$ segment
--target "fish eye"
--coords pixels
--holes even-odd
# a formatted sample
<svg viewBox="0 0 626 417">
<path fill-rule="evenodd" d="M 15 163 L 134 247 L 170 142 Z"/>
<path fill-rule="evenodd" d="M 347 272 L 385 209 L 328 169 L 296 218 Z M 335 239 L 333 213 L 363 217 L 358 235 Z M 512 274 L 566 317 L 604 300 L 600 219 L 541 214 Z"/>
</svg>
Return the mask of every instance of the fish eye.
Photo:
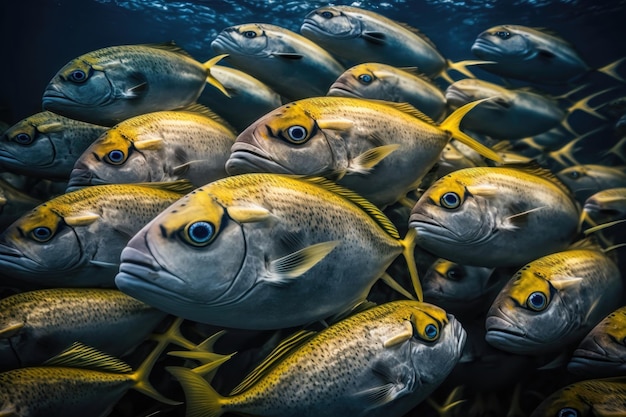
<svg viewBox="0 0 626 417">
<path fill-rule="evenodd" d="M 287 131 L 289 139 L 293 141 L 294 142 L 299 143 L 307 139 L 308 131 L 302 126 L 298 125 L 294 125 L 294 126 L 289 127 Z"/>
<path fill-rule="evenodd" d="M 32 230 L 31 235 L 34 240 L 42 243 L 48 241 L 52 236 L 52 232 L 50 228 L 41 226 Z"/>
<path fill-rule="evenodd" d="M 14 137 L 14 141 L 18 144 L 21 145 L 27 145 L 31 144 L 33 140 L 31 136 L 26 133 L 19 133 Z"/>
<path fill-rule="evenodd" d="M 457 266 L 458 267 L 453 267 L 449 269 L 446 273 L 446 277 L 451 280 L 456 281 L 463 279 L 465 275 L 463 269 Z"/>
<path fill-rule="evenodd" d="M 215 228 L 213 224 L 209 222 L 203 221 L 198 221 L 191 224 L 187 226 L 186 231 L 187 241 L 195 246 L 203 246 L 207 245 L 211 241 L 214 236 Z"/>
<path fill-rule="evenodd" d="M 319 14 L 324 18 L 329 19 L 333 17 L 333 13 L 329 11 L 323 11 Z"/>
<path fill-rule="evenodd" d="M 362 74 L 358 76 L 358 80 L 363 84 L 369 84 L 373 81 L 373 77 L 369 74 Z"/>
<path fill-rule="evenodd" d="M 454 209 L 460 206 L 461 204 L 461 200 L 458 194 L 457 194 L 453 192 L 448 192 L 444 194 L 443 194 L 441 198 L 440 199 L 440 203 L 442 207 L 449 209 Z"/>
<path fill-rule="evenodd" d="M 541 292 L 537 291 L 530 294 L 528 298 L 526 303 L 528 308 L 534 311 L 541 311 L 545 309 L 547 305 L 547 297 Z"/>
<path fill-rule="evenodd" d="M 575 180 L 580 178 L 581 177 L 581 173 L 578 171 L 572 171 L 568 173 L 567 172 L 567 176 Z"/>
<path fill-rule="evenodd" d="M 111 150 L 107 155 L 105 159 L 105 161 L 111 163 L 109 164 L 118 165 L 122 164 L 125 160 L 125 153 L 121 150 Z"/>
<path fill-rule="evenodd" d="M 424 334 L 427 341 L 433 341 L 437 339 L 439 335 L 439 330 L 433 323 L 426 325 L 424 329 Z"/>
<path fill-rule="evenodd" d="M 510 32 L 506 31 L 498 31 L 494 33 L 494 35 L 499 37 L 502 39 L 506 39 L 510 37 L 511 36 Z"/>
<path fill-rule="evenodd" d="M 568 407 L 560 409 L 557 416 L 560 417 L 578 417 L 578 412 L 576 409 Z"/>
<path fill-rule="evenodd" d="M 86 73 L 84 71 L 80 70 L 73 70 L 69 75 L 69 79 L 74 82 L 79 83 L 86 81 L 87 77 Z"/>
<path fill-rule="evenodd" d="M 256 37 L 257 35 L 258 34 L 254 31 L 248 30 L 250 31 L 247 31 L 243 32 L 243 36 L 251 39 Z"/>
</svg>

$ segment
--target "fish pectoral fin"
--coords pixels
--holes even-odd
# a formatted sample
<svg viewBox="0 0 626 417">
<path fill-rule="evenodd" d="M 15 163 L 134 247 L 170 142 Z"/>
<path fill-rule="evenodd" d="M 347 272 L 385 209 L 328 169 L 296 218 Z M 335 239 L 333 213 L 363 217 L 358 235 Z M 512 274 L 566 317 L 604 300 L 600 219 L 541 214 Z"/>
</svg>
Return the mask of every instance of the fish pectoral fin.
<svg viewBox="0 0 626 417">
<path fill-rule="evenodd" d="M 151 138 L 139 140 L 133 142 L 133 147 L 138 150 L 160 150 L 163 146 L 163 139 L 160 137 L 154 137 L 156 138 Z"/>
<path fill-rule="evenodd" d="M 504 218 L 502 224 L 501 229 L 510 230 L 516 230 L 520 227 L 525 225 L 528 221 L 529 215 L 534 212 L 538 211 L 542 209 L 547 208 L 547 206 L 540 206 L 542 207 L 537 207 L 514 214 Z"/>
<path fill-rule="evenodd" d="M 173 168 L 172 173 L 176 175 L 183 175 L 188 172 L 189 169 L 192 165 L 200 163 L 204 163 L 207 161 L 205 160 L 191 160 L 193 161 L 188 161 Z"/>
<path fill-rule="evenodd" d="M 366 174 L 385 158 L 401 146 L 398 144 L 391 144 L 370 149 L 359 155 L 357 157 L 350 161 L 349 165 L 346 171 L 347 174 Z"/>
<path fill-rule="evenodd" d="M 270 262 L 267 276 L 260 279 L 268 284 L 282 285 L 288 284 L 294 278 L 301 276 L 317 264 L 337 246 L 340 242 L 335 240 L 315 244 L 302 249 Z"/>
<path fill-rule="evenodd" d="M 229 206 L 226 210 L 229 217 L 235 221 L 239 223 L 246 223 L 259 222 L 264 221 L 270 218 L 272 214 L 269 210 L 261 206 Z"/>
<path fill-rule="evenodd" d="M 579 285 L 583 281 L 583 277 L 557 277 L 550 280 L 550 284 L 555 288 L 559 290 L 569 287 L 573 285 Z"/>
<path fill-rule="evenodd" d="M 383 347 L 388 348 L 392 347 L 410 340 L 413 335 L 413 327 L 410 321 L 406 320 L 404 322 L 404 326 L 401 330 L 400 328 L 397 333 L 392 335 L 383 341 Z"/>
<path fill-rule="evenodd" d="M 86 226 L 100 219 L 100 215 L 94 213 L 88 212 L 81 213 L 71 216 L 67 216 L 63 218 L 64 222 L 69 226 L 75 227 L 78 226 Z"/>
<path fill-rule="evenodd" d="M 0 329 L 0 339 L 7 339 L 13 336 L 19 332 L 26 325 L 22 322 L 17 322 L 19 323 L 14 323 L 7 326 L 2 329 Z"/>
<path fill-rule="evenodd" d="M 386 42 L 386 34 L 382 32 L 374 31 L 362 31 L 361 36 L 364 40 L 373 44 L 380 45 L 384 45 Z"/>
<path fill-rule="evenodd" d="M 139 98 L 146 94 L 148 90 L 148 84 L 146 81 L 142 81 L 137 84 L 129 88 L 123 93 L 123 97 L 128 99 L 132 99 Z"/>
<path fill-rule="evenodd" d="M 292 60 L 298 60 L 303 58 L 303 56 L 302 54 L 294 53 L 273 53 L 272 55 L 280 58 Z"/>
<path fill-rule="evenodd" d="M 105 262 L 101 261 L 92 260 L 88 262 L 92 265 L 103 268 L 119 268 L 119 263 L 117 263 Z"/>
<path fill-rule="evenodd" d="M 415 379 L 415 375 L 411 376 L 408 372 L 403 372 L 403 369 L 391 369 L 383 363 L 376 363 L 371 366 L 372 373 L 382 384 L 362 391 L 355 394 L 359 399 L 364 400 L 369 404 L 368 410 L 380 407 L 401 397 L 412 391 L 415 381 L 419 384 L 418 379 Z"/>
</svg>

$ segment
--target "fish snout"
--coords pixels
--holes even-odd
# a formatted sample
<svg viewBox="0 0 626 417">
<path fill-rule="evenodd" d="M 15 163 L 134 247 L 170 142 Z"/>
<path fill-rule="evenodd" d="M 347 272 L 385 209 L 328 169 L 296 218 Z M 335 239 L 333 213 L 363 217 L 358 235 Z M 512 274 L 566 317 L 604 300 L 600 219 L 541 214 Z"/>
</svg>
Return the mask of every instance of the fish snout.
<svg viewBox="0 0 626 417">
<path fill-rule="evenodd" d="M 92 185 L 93 174 L 89 169 L 79 167 L 75 167 L 71 172 L 67 187 L 66 192 L 74 191 L 84 187 Z"/>
</svg>

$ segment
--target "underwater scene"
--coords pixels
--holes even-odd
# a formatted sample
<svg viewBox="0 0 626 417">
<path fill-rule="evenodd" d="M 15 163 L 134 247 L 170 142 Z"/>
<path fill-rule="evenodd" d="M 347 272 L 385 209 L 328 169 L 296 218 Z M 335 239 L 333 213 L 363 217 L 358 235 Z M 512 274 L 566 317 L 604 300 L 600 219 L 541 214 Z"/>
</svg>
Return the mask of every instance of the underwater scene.
<svg viewBox="0 0 626 417">
<path fill-rule="evenodd" d="M 0 18 L 5 57 L 0 83 L 0 417 L 98 416 L 129 417 L 305 416 L 536 417 L 626 416 L 626 44 L 623 40 L 626 1 L 520 0 L 261 1 L 257 0 L 21 0 L 0 3 Z"/>
</svg>

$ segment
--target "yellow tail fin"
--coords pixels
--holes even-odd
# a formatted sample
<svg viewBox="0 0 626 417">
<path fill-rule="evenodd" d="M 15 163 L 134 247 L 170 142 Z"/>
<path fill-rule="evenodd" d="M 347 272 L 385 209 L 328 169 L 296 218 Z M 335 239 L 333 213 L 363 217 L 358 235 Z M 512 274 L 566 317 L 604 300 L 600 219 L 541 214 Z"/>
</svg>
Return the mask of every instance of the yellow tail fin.
<svg viewBox="0 0 626 417">
<path fill-rule="evenodd" d="M 230 98 L 230 94 L 229 94 L 224 86 L 211 74 L 210 70 L 215 64 L 228 55 L 229 54 L 223 54 L 215 57 L 205 62 L 203 65 L 206 69 L 207 73 L 207 82 L 215 87 L 219 90 L 225 95 Z"/>
<path fill-rule="evenodd" d="M 187 405 L 186 417 L 219 417 L 225 412 L 223 405 L 225 398 L 215 391 L 203 377 L 187 368 L 181 367 L 165 367 L 179 382 L 183 388 L 185 394 Z"/>
</svg>

